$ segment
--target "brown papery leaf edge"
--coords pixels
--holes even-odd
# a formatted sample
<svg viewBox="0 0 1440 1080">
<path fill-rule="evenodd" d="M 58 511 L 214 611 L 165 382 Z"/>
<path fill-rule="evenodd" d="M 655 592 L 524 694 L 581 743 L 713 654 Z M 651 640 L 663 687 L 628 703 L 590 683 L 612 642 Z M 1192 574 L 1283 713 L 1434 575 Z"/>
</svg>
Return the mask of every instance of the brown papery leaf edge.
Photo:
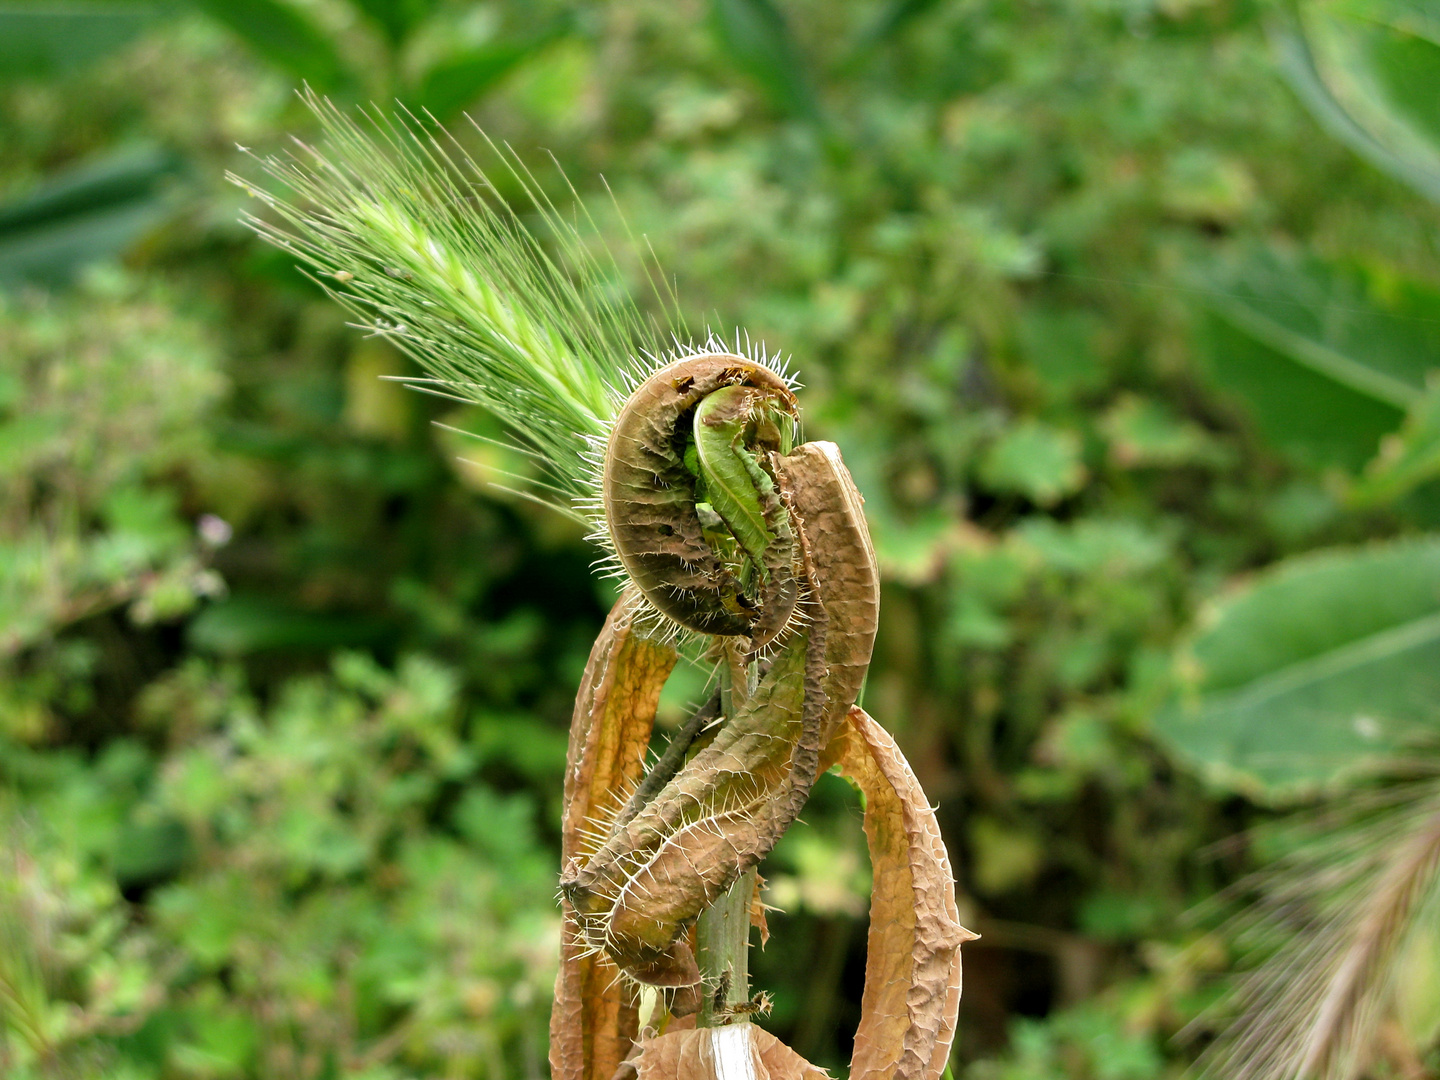
<svg viewBox="0 0 1440 1080">
<path fill-rule="evenodd" d="M 583 855 L 586 825 L 614 812 L 617 794 L 632 790 L 640 780 L 661 690 L 678 658 L 674 647 L 636 633 L 635 622 L 645 608 L 638 593 L 628 589 L 617 601 L 591 651 L 576 701 L 567 756 L 562 817 L 562 865 Z M 550 1061 L 553 1080 L 610 1080 L 639 1035 L 637 996 L 604 955 L 586 954 L 576 913 L 563 899 L 561 956 L 550 1026 Z"/>
</svg>

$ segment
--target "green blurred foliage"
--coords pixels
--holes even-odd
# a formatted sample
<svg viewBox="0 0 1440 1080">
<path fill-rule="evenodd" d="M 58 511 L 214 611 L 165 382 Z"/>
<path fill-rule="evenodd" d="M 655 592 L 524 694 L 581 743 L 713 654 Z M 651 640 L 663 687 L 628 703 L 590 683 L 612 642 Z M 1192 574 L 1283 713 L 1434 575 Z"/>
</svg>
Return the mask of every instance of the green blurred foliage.
<svg viewBox="0 0 1440 1080">
<path fill-rule="evenodd" d="M 1440 292 L 1440 210 L 1426 198 L 1433 102 L 1411 93 L 1435 37 L 1401 5 L 1250 0 L 615 0 L 340 0 L 90 5 L 0 4 L 0 1061 L 7 1077 L 541 1077 L 558 920 L 551 898 L 569 700 L 610 596 L 573 524 L 487 486 L 515 457 L 433 425 L 496 433 L 473 411 L 380 380 L 409 370 L 385 342 L 364 339 L 320 291 L 236 224 L 246 201 L 221 175 L 314 130 L 292 91 L 302 78 L 348 102 L 398 99 L 512 143 L 558 200 L 569 195 L 540 148 L 562 162 L 642 299 L 641 235 L 673 277 L 693 325 L 744 331 L 793 356 L 806 386 L 807 436 L 837 440 L 865 495 L 885 579 L 881 635 L 864 702 L 898 737 L 940 810 L 975 943 L 969 946 L 956 1075 L 1014 1080 L 1126 1080 L 1176 1074 L 1195 1048 L 1172 1037 L 1211 1003 L 1229 945 L 1185 922 L 1184 912 L 1258 863 L 1244 842 L 1206 854 L 1282 800 L 1309 797 L 1397 754 L 1417 754 L 1437 727 L 1432 663 L 1375 651 L 1388 642 L 1433 654 Z M 777 999 L 770 1026 L 819 1064 L 842 1065 L 858 1008 L 866 872 L 853 795 L 828 781 L 766 869 L 779 907 L 755 979 Z M 664 700 L 661 723 L 676 724 L 705 677 L 688 667 Z M 1350 688 L 1336 696 L 1303 681 L 1326 664 Z"/>
</svg>

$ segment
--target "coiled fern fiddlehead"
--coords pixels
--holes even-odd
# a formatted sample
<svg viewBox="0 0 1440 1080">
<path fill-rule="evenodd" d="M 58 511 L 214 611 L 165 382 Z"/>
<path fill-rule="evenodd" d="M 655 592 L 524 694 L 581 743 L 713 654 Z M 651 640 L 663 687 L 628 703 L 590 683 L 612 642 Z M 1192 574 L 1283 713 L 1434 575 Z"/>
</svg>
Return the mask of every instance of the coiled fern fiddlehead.
<svg viewBox="0 0 1440 1080">
<path fill-rule="evenodd" d="M 560 889 L 565 926 L 551 1027 L 551 1065 L 556 1080 L 738 1075 L 797 1077 L 823 1075 L 751 1023 L 743 960 L 757 865 L 795 819 L 821 769 L 836 767 L 862 789 L 874 872 L 866 981 L 850 1076 L 934 1080 L 945 1068 L 959 1005 L 959 945 L 972 935 L 958 924 L 950 870 L 934 815 L 892 739 L 855 705 L 870 660 L 878 611 L 878 575 L 860 498 L 834 444 L 802 441 L 793 383 L 761 357 L 731 352 L 714 340 L 662 362 L 635 362 L 651 329 L 628 305 L 612 301 L 578 233 L 538 196 L 531 197 L 569 265 L 562 270 L 508 211 L 483 198 L 488 182 L 469 158 L 414 121 L 375 120 L 382 144 L 326 103 L 309 98 L 327 131 L 328 147 L 263 164 L 295 194 L 291 203 L 235 178 L 279 217 L 251 223 L 329 282 L 334 295 L 428 370 L 424 386 L 492 409 L 549 468 L 558 489 L 576 500 L 566 511 L 588 518 L 626 584 L 595 644 L 575 703 L 565 781 Z M 688 634 L 708 643 L 723 675 L 722 691 L 646 771 L 645 762 L 660 692 L 677 659 L 676 639 Z M 716 911 L 731 919 L 727 964 L 694 953 Z M 652 1028 L 639 1030 L 640 987 L 661 992 Z"/>
</svg>

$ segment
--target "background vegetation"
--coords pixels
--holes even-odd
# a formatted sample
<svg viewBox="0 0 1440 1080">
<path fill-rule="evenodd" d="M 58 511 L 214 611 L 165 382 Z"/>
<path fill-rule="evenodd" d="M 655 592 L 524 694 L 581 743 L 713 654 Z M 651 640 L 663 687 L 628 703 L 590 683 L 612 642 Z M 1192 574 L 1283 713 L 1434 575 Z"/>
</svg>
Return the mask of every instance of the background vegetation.
<svg viewBox="0 0 1440 1080">
<path fill-rule="evenodd" d="M 1246 832 L 1286 809 L 1432 772 L 1440 703 L 1440 209 L 1440 14 L 1417 0 L 889 0 L 200 0 L 153 3 L 0 3 L 0 1073 L 26 1079 L 541 1077 L 559 918 L 553 905 L 559 792 L 571 695 L 611 595 L 588 574 L 593 553 L 568 521 L 487 486 L 524 460 L 449 429 L 498 434 L 487 417 L 379 379 L 411 370 L 387 344 L 347 328 L 340 308 L 237 223 L 248 198 L 221 178 L 315 127 L 293 92 L 301 79 L 347 103 L 399 100 L 509 141 L 557 197 L 569 195 L 544 153 L 561 161 L 643 296 L 631 233 L 648 238 L 695 325 L 743 329 L 792 355 L 804 381 L 808 436 L 839 441 L 865 495 L 886 585 L 866 707 L 896 734 L 941 813 L 971 928 L 955 1073 L 979 1080 L 1133 1080 L 1178 1075 L 1211 1039 L 1225 977 L 1253 948 L 1225 914 L 1287 841 Z M 843 1065 L 858 1004 L 867 869 L 853 795 L 830 779 L 770 863 L 773 938 L 753 964 L 776 1003 L 769 1025 L 817 1064 Z M 1402 964 L 1369 1076 L 1433 1076 L 1440 1009 L 1434 938 L 1396 939 Z M 675 724 L 704 677 L 692 670 L 668 689 L 661 721 Z"/>
</svg>

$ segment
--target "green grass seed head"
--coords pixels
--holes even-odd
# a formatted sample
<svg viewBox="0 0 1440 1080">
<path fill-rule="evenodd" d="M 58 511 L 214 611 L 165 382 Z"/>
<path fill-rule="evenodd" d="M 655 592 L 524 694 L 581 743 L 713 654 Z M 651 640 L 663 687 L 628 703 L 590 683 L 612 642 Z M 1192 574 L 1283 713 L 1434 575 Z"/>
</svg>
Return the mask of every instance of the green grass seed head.
<svg viewBox="0 0 1440 1080">
<path fill-rule="evenodd" d="M 231 179 L 267 204 L 273 217 L 246 219 L 261 236 L 296 255 L 311 273 L 374 334 L 382 335 L 418 362 L 430 378 L 413 380 L 419 388 L 480 405 L 495 414 L 543 463 L 568 512 L 573 500 L 593 493 L 592 471 L 582 457 L 602 439 L 636 373 L 648 366 L 641 358 L 681 328 L 650 321 L 610 282 L 619 272 L 606 250 L 597 256 L 586 236 L 550 203 L 512 152 L 491 145 L 499 162 L 526 193 L 556 252 L 554 258 L 524 226 L 468 152 L 429 120 L 370 111 L 360 123 L 309 91 L 304 99 L 320 120 L 325 138 L 318 148 L 301 143 L 288 156 L 263 158 L 261 166 L 278 185 L 267 191 L 233 175 Z"/>
</svg>

